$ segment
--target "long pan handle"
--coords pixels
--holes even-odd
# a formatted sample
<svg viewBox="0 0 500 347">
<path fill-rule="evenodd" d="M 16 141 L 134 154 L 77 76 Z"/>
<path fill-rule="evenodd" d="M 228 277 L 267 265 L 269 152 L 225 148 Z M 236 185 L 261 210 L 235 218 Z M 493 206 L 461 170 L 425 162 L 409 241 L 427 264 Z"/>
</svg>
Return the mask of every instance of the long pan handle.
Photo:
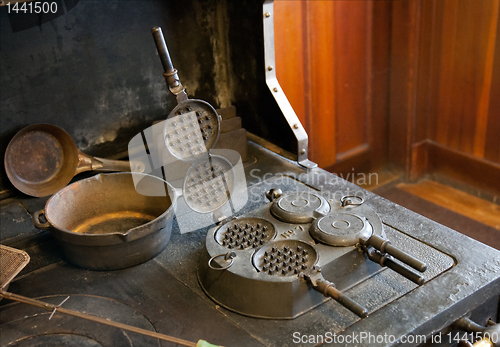
<svg viewBox="0 0 500 347">
<path fill-rule="evenodd" d="M 185 90 L 180 82 L 177 71 L 173 66 L 167 46 L 161 29 L 160 27 L 155 27 L 151 30 L 154 39 L 161 62 L 163 66 L 164 72 L 163 74 L 165 78 L 168 87 L 171 92 L 176 96 Z"/>
<path fill-rule="evenodd" d="M 139 161 L 130 161 L 114 160 L 102 158 L 95 157 L 91 156 L 79 151 L 78 156 L 78 165 L 75 171 L 75 175 L 76 174 L 87 171 L 101 171 L 136 172 L 144 172 L 145 168 L 144 164 Z"/>
<path fill-rule="evenodd" d="M 93 165 L 92 170 L 99 171 L 112 171 L 137 172 L 141 173 L 144 172 L 145 168 L 144 164 L 139 161 L 134 161 L 114 160 L 102 158 L 94 157 L 94 159 L 97 163 Z"/>
</svg>

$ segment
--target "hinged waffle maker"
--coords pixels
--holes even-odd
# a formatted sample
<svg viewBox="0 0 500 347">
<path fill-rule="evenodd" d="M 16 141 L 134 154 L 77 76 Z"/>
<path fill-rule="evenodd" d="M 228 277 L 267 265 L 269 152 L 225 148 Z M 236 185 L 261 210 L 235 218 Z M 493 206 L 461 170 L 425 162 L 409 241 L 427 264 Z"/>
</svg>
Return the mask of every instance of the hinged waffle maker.
<svg viewBox="0 0 500 347">
<path fill-rule="evenodd" d="M 390 244 L 385 235 L 382 223 L 378 215 L 358 196 L 345 196 L 339 201 L 327 200 L 318 193 L 298 192 L 283 194 L 279 189 L 273 189 L 266 193 L 270 203 L 245 215 L 210 230 L 206 238 L 206 247 L 202 254 L 198 271 L 198 279 L 203 289 L 215 302 L 237 313 L 260 318 L 287 319 L 295 318 L 331 298 L 361 317 L 366 317 L 368 311 L 341 292 L 372 276 L 386 266 L 418 284 L 424 284 L 424 279 L 420 273 L 426 271 L 426 264 Z"/>
</svg>

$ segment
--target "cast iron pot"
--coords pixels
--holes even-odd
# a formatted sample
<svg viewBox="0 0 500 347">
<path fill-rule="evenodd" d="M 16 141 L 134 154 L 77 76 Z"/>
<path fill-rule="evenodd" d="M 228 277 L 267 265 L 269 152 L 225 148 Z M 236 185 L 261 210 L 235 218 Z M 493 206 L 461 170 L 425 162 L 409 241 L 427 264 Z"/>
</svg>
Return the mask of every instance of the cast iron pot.
<svg viewBox="0 0 500 347">
<path fill-rule="evenodd" d="M 173 187 L 157 177 L 144 174 L 120 173 L 101 174 L 78 181 L 62 189 L 51 197 L 47 202 L 44 209 L 36 212 L 33 216 L 33 224 L 39 229 L 49 230 L 60 243 L 68 260 L 75 265 L 92 270 L 110 270 L 130 267 L 144 262 L 154 257 L 166 247 L 170 239 L 173 216 L 177 195 Z"/>
</svg>

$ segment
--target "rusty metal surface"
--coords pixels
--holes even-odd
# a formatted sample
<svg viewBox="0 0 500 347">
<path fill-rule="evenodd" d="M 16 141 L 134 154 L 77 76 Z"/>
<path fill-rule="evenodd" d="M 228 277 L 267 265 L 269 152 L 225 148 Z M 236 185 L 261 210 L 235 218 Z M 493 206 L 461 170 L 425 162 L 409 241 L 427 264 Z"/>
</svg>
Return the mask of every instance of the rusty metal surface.
<svg viewBox="0 0 500 347">
<path fill-rule="evenodd" d="M 75 173 L 78 163 L 78 149 L 69 135 L 63 129 L 47 124 L 39 124 L 26 127 L 15 135 L 10 142 L 7 148 L 4 159 L 5 169 L 12 184 L 21 191 L 31 196 L 46 196 L 55 192 L 70 182 Z"/>
<path fill-rule="evenodd" d="M 94 170 L 105 171 L 130 171 L 130 162 L 98 158 L 87 155 L 79 151 L 69 134 L 59 127 L 49 124 L 35 124 L 25 128 L 14 136 L 7 147 L 4 160 L 6 172 L 12 184 L 23 193 L 33 196 L 41 197 L 53 194 L 68 184 L 75 175 L 82 172 Z M 141 170 L 134 167 L 136 172 Z"/>
<path fill-rule="evenodd" d="M 7 162 L 11 164 L 13 172 L 18 176 L 20 180 L 26 181 L 30 181 L 36 184 L 47 180 L 56 175 L 61 168 L 61 163 L 64 153 L 63 147 L 58 139 L 50 134 L 39 131 L 33 131 L 24 134 L 18 138 L 14 138 L 8 150 L 6 158 Z"/>
</svg>

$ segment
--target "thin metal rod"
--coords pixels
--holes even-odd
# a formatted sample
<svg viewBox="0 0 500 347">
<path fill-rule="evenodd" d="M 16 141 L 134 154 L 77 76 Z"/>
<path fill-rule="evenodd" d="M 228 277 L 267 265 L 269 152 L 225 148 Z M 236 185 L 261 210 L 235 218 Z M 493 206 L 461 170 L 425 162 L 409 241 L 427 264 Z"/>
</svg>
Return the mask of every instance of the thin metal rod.
<svg viewBox="0 0 500 347">
<path fill-rule="evenodd" d="M 183 346 L 192 347 L 196 347 L 197 343 L 192 342 L 177 338 L 128 325 L 112 321 L 106 319 L 91 315 L 68 309 L 34 299 L 15 294 L 1 290 L 0 291 L 0 296 L 6 299 L 11 300 L 45 309 L 48 311 L 52 311 L 80 318 L 99 323 L 140 334 L 159 339 L 175 343 Z"/>
</svg>

